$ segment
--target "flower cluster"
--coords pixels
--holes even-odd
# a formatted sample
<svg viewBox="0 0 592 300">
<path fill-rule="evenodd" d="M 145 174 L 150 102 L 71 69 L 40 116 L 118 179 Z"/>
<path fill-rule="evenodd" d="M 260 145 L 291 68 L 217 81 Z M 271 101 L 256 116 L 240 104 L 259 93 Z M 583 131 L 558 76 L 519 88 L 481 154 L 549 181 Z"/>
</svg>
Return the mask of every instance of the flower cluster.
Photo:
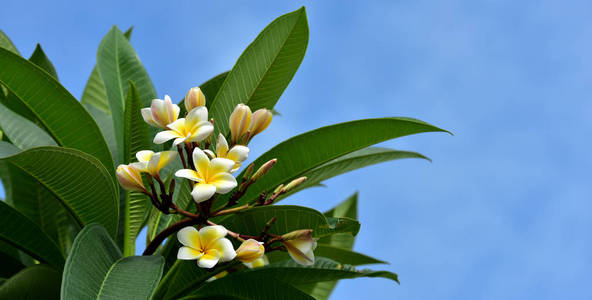
<svg viewBox="0 0 592 300">
<path fill-rule="evenodd" d="M 116 174 L 122 188 L 147 195 L 157 210 L 164 214 L 178 214 L 187 218 L 172 225 L 157 235 L 147 248 L 145 254 L 152 254 L 167 236 L 176 232 L 178 240 L 183 246 L 179 248 L 177 258 L 183 260 L 196 260 L 199 267 L 210 268 L 236 259 L 249 268 L 264 266 L 269 263 L 265 253 L 276 250 L 285 250 L 298 264 L 309 265 L 314 263 L 314 253 L 316 242 L 310 229 L 303 229 L 280 235 L 268 233 L 268 229 L 274 224 L 275 218 L 269 221 L 258 236 L 253 236 L 237 233 L 212 222 L 210 218 L 239 212 L 257 206 L 270 205 L 282 195 L 300 185 L 306 178 L 296 178 L 285 185 L 281 184 L 271 194 L 262 193 L 257 203 L 237 206 L 239 200 L 252 184 L 268 173 L 276 163 L 276 158 L 264 163 L 255 171 L 252 164 L 246 168 L 240 182 L 233 175 L 249 157 L 248 145 L 253 137 L 265 130 L 272 121 L 273 115 L 271 111 L 263 108 L 252 112 L 249 106 L 239 103 L 229 117 L 230 135 L 218 134 L 214 144 L 214 119 L 209 119 L 205 95 L 198 86 L 187 91 L 184 102 L 187 113 L 179 119 L 180 107 L 172 102 L 169 96 L 165 95 L 164 100 L 154 98 L 150 107 L 141 109 L 141 113 L 146 123 L 162 130 L 155 135 L 153 143 L 164 144 L 162 152 L 143 150 L 136 153 L 137 161 L 117 166 Z M 175 181 L 184 179 L 192 185 L 191 195 L 196 204 L 197 211 L 190 212 L 174 203 Z M 172 179 L 169 173 L 161 177 L 161 171 L 176 158 L 180 158 L 183 168 L 176 170 Z M 214 203 L 218 195 L 232 192 L 224 205 L 215 209 Z M 236 250 L 228 236 L 242 243 Z M 220 273 L 212 278 L 218 278 L 226 273 Z"/>
</svg>

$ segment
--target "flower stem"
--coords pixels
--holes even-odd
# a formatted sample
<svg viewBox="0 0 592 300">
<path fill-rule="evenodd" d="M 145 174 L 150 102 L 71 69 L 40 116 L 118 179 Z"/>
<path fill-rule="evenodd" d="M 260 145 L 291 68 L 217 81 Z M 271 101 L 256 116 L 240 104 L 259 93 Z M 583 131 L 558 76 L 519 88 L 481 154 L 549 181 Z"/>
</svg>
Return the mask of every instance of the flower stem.
<svg viewBox="0 0 592 300">
<path fill-rule="evenodd" d="M 146 248 L 142 255 L 146 256 L 147 255 L 152 255 L 166 238 L 175 233 L 179 230 L 187 226 L 198 224 L 202 222 L 201 218 L 187 218 L 173 224 L 162 231 L 152 240 Z"/>
</svg>

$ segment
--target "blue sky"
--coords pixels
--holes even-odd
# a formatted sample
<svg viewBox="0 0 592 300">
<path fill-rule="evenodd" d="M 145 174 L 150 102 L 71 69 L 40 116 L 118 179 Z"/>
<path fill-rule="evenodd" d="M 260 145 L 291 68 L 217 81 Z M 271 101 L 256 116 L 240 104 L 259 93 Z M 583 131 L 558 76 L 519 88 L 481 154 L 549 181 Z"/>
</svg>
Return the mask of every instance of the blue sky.
<svg viewBox="0 0 592 300">
<path fill-rule="evenodd" d="M 590 183 L 592 116 L 592 3 L 588 1 L 389 1 L 227 1 L 209 4 L 192 1 L 102 1 L 100 5 L 89 2 L 40 1 L 34 2 L 8 0 L 1 3 L 0 26 L 26 56 L 39 41 L 55 65 L 62 83 L 78 98 L 93 65 L 98 44 L 113 23 L 123 29 L 135 25 L 132 42 L 154 82 L 160 97 L 166 93 L 178 100 L 189 88 L 231 67 L 244 48 L 273 18 L 306 4 L 311 35 L 306 58 L 276 108 L 282 113 L 267 131 L 252 143 L 252 158 L 293 135 L 326 125 L 361 118 L 389 116 L 412 116 L 453 131 L 455 135 L 425 134 L 386 142 L 384 146 L 420 152 L 432 158 L 434 163 L 416 160 L 398 161 L 371 167 L 327 181 L 328 188 L 313 189 L 297 194 L 287 202 L 326 210 L 357 190 L 360 194 L 360 220 L 363 225 L 355 249 L 392 263 L 380 267 L 400 273 L 401 286 L 379 279 L 345 280 L 338 285 L 333 299 L 397 298 L 403 299 L 589 299 L 592 258 L 592 187 Z"/>
</svg>

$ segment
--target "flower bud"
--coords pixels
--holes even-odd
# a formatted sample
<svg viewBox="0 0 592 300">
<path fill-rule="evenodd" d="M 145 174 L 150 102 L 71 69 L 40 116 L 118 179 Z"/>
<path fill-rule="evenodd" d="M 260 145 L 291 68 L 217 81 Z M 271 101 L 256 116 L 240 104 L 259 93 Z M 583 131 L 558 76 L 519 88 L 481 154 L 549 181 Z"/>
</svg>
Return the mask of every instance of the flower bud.
<svg viewBox="0 0 592 300">
<path fill-rule="evenodd" d="M 304 230 L 299 230 L 295 231 L 282 235 L 282 243 L 286 248 L 290 256 L 293 260 L 299 264 L 304 265 L 310 265 L 314 264 L 314 254 L 313 252 L 317 244 L 316 239 L 312 239 L 312 230 L 308 229 Z"/>
<path fill-rule="evenodd" d="M 284 184 L 281 184 L 277 186 L 273 193 L 273 194 L 277 194 L 285 192 L 284 191 Z"/>
<path fill-rule="evenodd" d="M 188 92 L 185 97 L 184 104 L 185 102 L 186 111 L 188 112 L 192 110 L 193 108 L 206 105 L 206 100 L 205 96 L 199 87 L 192 87 Z"/>
<path fill-rule="evenodd" d="M 265 249 L 262 243 L 256 240 L 252 239 L 247 239 L 249 240 L 244 241 L 236 251 L 236 259 L 244 263 L 251 262 L 261 257 L 265 253 Z"/>
<path fill-rule="evenodd" d="M 172 161 L 176 157 L 177 153 L 176 151 L 166 151 L 155 153 L 149 150 L 143 150 L 136 153 L 136 157 L 139 163 L 135 165 L 139 167 L 135 168 L 140 172 L 145 172 L 149 174 L 154 177 L 159 177 L 159 171 Z"/>
<path fill-rule="evenodd" d="M 119 165 L 116 170 L 117 179 L 122 187 L 127 190 L 134 191 L 146 191 L 145 187 L 144 187 L 140 173 L 137 168 L 139 166 L 132 164 L 128 165 Z"/>
<path fill-rule="evenodd" d="M 243 104 L 238 104 L 231 115 L 229 121 L 229 125 L 231 133 L 231 142 L 234 144 L 238 143 L 242 136 L 246 134 L 249 128 L 251 121 L 252 113 L 249 107 Z"/>
<path fill-rule="evenodd" d="M 249 140 L 253 137 L 266 129 L 272 121 L 273 115 L 271 111 L 266 109 L 259 109 L 253 113 L 251 122 L 248 130 L 249 132 Z"/>
<path fill-rule="evenodd" d="M 255 182 L 256 181 L 270 171 L 277 161 L 277 159 L 271 159 L 271 160 L 262 165 L 253 175 L 250 179 L 251 182 Z"/>
<path fill-rule="evenodd" d="M 256 259 L 251 262 L 247 263 L 242 263 L 246 266 L 251 269 L 254 268 L 262 267 L 269 264 L 269 260 L 266 255 L 262 255 L 260 258 Z"/>
<path fill-rule="evenodd" d="M 176 121 L 178 117 L 180 109 L 177 104 L 173 104 L 169 96 L 165 95 L 165 100 L 157 99 L 152 100 L 151 107 L 140 109 L 144 120 L 149 124 L 155 127 L 166 129 L 168 125 Z"/>
<path fill-rule="evenodd" d="M 293 180 L 284 187 L 284 192 L 286 192 L 286 193 L 293 189 L 297 187 L 304 182 L 307 178 L 308 177 L 304 176 Z"/>
</svg>

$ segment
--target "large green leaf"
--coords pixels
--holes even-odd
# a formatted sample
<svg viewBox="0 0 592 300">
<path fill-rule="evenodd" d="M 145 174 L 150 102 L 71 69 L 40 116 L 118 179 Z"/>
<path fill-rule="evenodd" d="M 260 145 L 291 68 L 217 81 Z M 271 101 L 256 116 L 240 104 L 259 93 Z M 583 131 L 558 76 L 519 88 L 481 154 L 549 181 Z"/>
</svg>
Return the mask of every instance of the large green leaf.
<svg viewBox="0 0 592 300">
<path fill-rule="evenodd" d="M 128 82 L 132 81 L 136 84 L 143 107 L 149 106 L 152 99 L 156 98 L 156 92 L 148 75 L 132 46 L 120 30 L 114 25 L 101 42 L 97 54 L 97 68 L 104 85 L 107 97 L 116 137 L 119 161 L 124 161 L 124 113 L 125 101 L 128 90 Z"/>
<path fill-rule="evenodd" d="M 7 50 L 0 48 L 0 82 L 6 86 L 9 90 L 33 112 L 57 143 L 62 146 L 77 149 L 94 156 L 100 160 L 114 180 L 115 176 L 113 160 L 103 137 L 96 123 L 88 113 L 74 97 L 52 77 L 35 65 Z"/>
<path fill-rule="evenodd" d="M 149 148 L 150 142 L 149 130 L 141 115 L 141 100 L 136 86 L 130 81 L 128 92 L 124 117 L 124 155 L 125 159 L 124 163 L 128 163 L 132 161 L 135 153 L 142 150 Z M 123 247 L 125 256 L 129 256 L 135 254 L 135 240 L 141 229 L 146 212 L 149 208 L 146 196 L 137 192 L 126 192 L 124 197 L 123 220 L 123 230 L 124 240 Z"/>
<path fill-rule="evenodd" d="M 41 228 L 16 210 L 5 203 L 0 201 L 0 232 L 0 239 L 39 260 L 48 263 L 61 270 L 64 263 L 64 259 L 57 245 L 43 232 Z"/>
<path fill-rule="evenodd" d="M 203 83 L 199 86 L 204 95 L 206 99 L 206 106 L 209 110 L 212 103 L 230 71 L 227 71 L 217 75 L 214 77 Z M 183 98 L 178 104 L 180 108 L 180 116 L 183 116 L 187 112 L 185 106 Z"/>
<path fill-rule="evenodd" d="M 392 150 L 387 148 L 373 147 L 358 150 L 328 162 L 303 174 L 308 178 L 305 182 L 281 198 L 286 197 L 301 190 L 315 186 L 325 180 L 345 173 L 351 171 L 371 165 L 393 160 L 408 158 L 420 158 L 428 160 L 428 158 L 418 153 L 406 151 Z"/>
<path fill-rule="evenodd" d="M 338 233 L 347 233 L 353 235 L 357 234 L 360 226 L 358 222 L 349 218 L 327 218 L 319 212 L 313 209 L 305 207 L 290 205 L 274 205 L 257 207 L 235 214 L 223 220 L 220 224 L 242 234 L 254 235 L 258 235 L 270 219 L 276 218 L 275 222 L 268 232 L 274 234 L 282 234 L 301 229 L 313 229 L 313 236 L 318 238 Z"/>
<path fill-rule="evenodd" d="M 175 294 L 193 282 L 197 278 L 206 277 L 204 280 L 212 276 L 210 270 L 206 270 L 197 266 L 195 261 L 183 260 L 176 260 L 172 268 L 167 273 L 161 282 L 154 295 L 154 299 L 170 299 Z M 176 237 L 172 235 L 172 239 L 176 239 Z"/>
<path fill-rule="evenodd" d="M 19 250 L 8 243 L 0 239 L 0 264 L 3 268 L 0 268 L 0 278 L 8 278 L 12 276 L 17 273 L 25 267 L 23 263 L 20 260 Z"/>
<path fill-rule="evenodd" d="M 3 48 L 8 50 L 18 55 L 21 55 L 15 46 L 6 34 L 1 30 L 0 31 L 0 48 Z"/>
<path fill-rule="evenodd" d="M 61 299 L 65 300 L 74 299 L 78 300 L 89 299 L 149 299 L 161 278 L 164 261 L 161 257 L 152 256 L 140 257 L 130 257 L 122 258 L 122 254 L 114 242 L 109 236 L 103 227 L 98 224 L 90 224 L 81 231 L 74 242 L 71 253 L 66 262 L 63 275 L 61 295 Z"/>
<path fill-rule="evenodd" d="M 138 299 L 150 299 L 158 284 L 161 278 L 164 264 L 164 259 L 159 256 L 135 256 L 133 257 L 126 257 L 119 260 L 112 265 L 104 279 L 96 299 L 106 300 L 111 299 L 115 300 L 122 299 L 127 299 L 131 300 Z"/>
<path fill-rule="evenodd" d="M 305 9 L 303 7 L 295 11 L 279 17 L 269 24 L 244 51 L 228 75 L 211 106 L 212 115 L 216 123 L 216 131 L 225 134 L 229 133 L 228 119 L 235 106 L 240 103 L 245 103 L 254 110 L 261 108 L 272 109 L 293 77 L 305 55 L 309 33 Z"/>
<path fill-rule="evenodd" d="M 18 149 L 5 142 L 0 142 L 0 159 L 17 167 L 33 177 L 59 199 L 80 225 L 96 222 L 103 224 L 108 230 L 112 236 L 116 236 L 119 211 L 117 190 L 107 171 L 97 159 L 87 154 L 74 149 L 51 147 L 45 147 L 33 148 L 19 153 Z"/>
<path fill-rule="evenodd" d="M 324 164 L 354 151 L 359 150 L 380 142 L 408 135 L 425 132 L 446 131 L 416 119 L 404 118 L 380 118 L 378 119 L 367 119 L 347 122 L 324 127 L 295 136 L 277 145 L 255 160 L 254 165 L 259 166 L 273 158 L 277 158 L 277 164 L 272 170 L 250 187 L 240 201 L 242 203 L 253 203 L 261 192 L 273 190 L 278 185 L 304 175 L 308 172 Z M 219 197 L 223 199 L 228 197 Z"/>
<path fill-rule="evenodd" d="M 105 117 L 110 117 L 110 111 L 104 84 L 103 83 L 96 65 L 95 65 L 92 70 L 82 95 L 81 98 L 81 103 L 87 107 L 92 107 L 104 113 L 105 113 Z M 130 40 L 133 28 L 134 27 L 130 27 L 124 34 L 124 35 L 128 41 Z M 96 121 L 103 130 L 99 121 Z M 111 126 L 112 128 L 112 122 L 110 122 Z M 113 130 L 111 127 L 111 131 Z"/>
<path fill-rule="evenodd" d="M 51 300 L 60 298 L 60 290 L 61 278 L 60 273 L 46 265 L 33 265 L 23 270 L 6 281 L 0 288 L 0 299 L 39 300 L 37 299 Z"/>
<path fill-rule="evenodd" d="M 58 77 L 57 73 L 54 66 L 44 52 L 40 44 L 37 44 L 35 49 L 29 60 L 44 70 L 57 80 L 59 80 Z"/>
<path fill-rule="evenodd" d="M 356 252 L 346 249 L 324 244 L 318 244 L 314 252 L 316 256 L 328 258 L 340 262 L 338 263 L 347 264 L 354 266 L 373 264 L 383 264 L 387 262 L 385 262 L 361 253 Z"/>
<path fill-rule="evenodd" d="M 51 136 L 46 133 L 43 129 L 39 128 L 36 124 L 25 118 L 15 113 L 0 103 L 0 127 L 14 145 L 21 149 L 25 149 L 42 146 L 53 146 L 57 145 Z"/>
</svg>

